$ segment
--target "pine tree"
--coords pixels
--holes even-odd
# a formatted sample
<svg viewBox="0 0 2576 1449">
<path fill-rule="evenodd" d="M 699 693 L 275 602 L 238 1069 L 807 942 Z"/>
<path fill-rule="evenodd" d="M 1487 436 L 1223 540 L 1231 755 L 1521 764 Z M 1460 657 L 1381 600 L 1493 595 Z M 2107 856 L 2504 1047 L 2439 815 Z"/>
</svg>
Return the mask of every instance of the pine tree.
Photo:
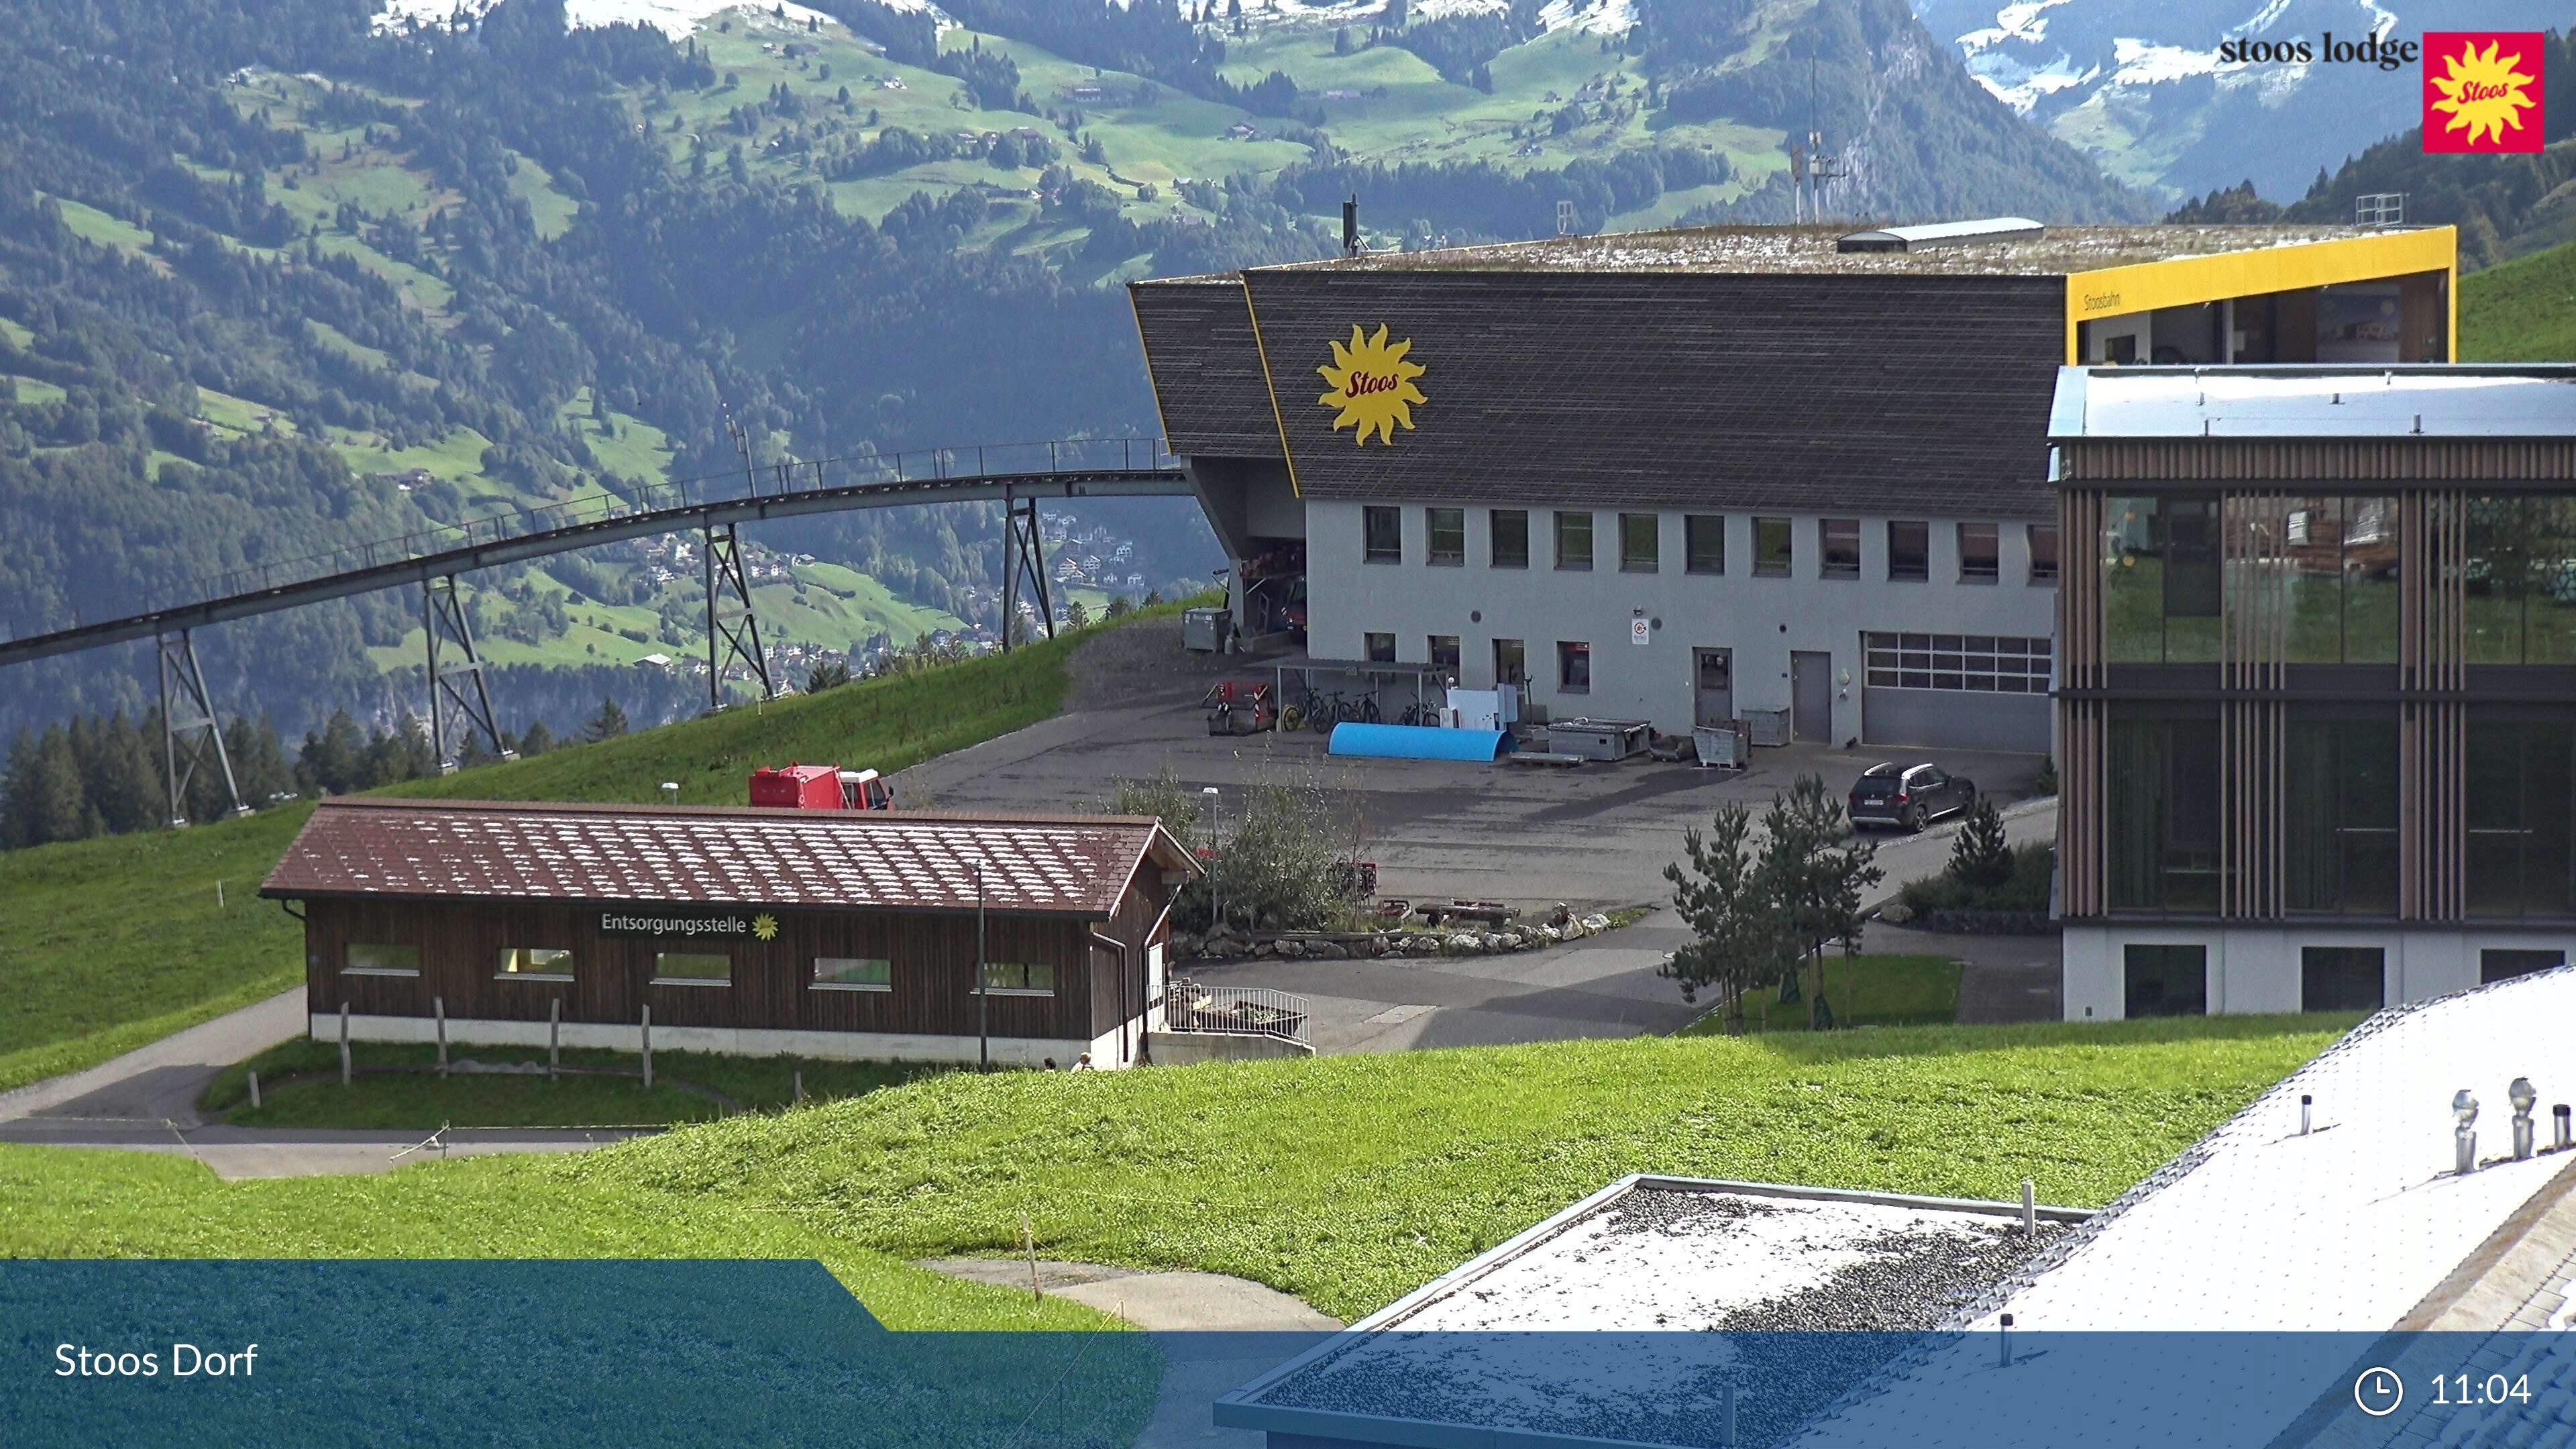
<svg viewBox="0 0 2576 1449">
<path fill-rule="evenodd" d="M 628 734 L 629 724 L 626 713 L 613 697 L 604 696 L 600 710 L 585 726 L 585 738 L 593 743 Z"/>
<path fill-rule="evenodd" d="M 537 756 L 555 748 L 556 740 L 542 719 L 533 721 L 519 737 L 517 744 L 518 753 L 524 758 Z"/>
<path fill-rule="evenodd" d="M 1955 838 L 1947 873 L 1962 884 L 1973 888 L 1990 888 L 2004 885 L 2013 875 L 2013 857 L 1999 813 L 1990 797 L 1979 795 L 1968 810 L 1960 832 Z"/>
<path fill-rule="evenodd" d="M 309 731 L 297 756 L 296 775 L 305 793 L 337 796 L 363 787 L 366 768 L 366 743 L 346 709 L 335 709 L 318 735 Z"/>
<path fill-rule="evenodd" d="M 8 785 L 8 812 L 20 843 L 35 844 L 78 839 L 89 833 L 96 817 L 88 808 L 76 759 L 67 732 L 57 724 L 36 737 L 21 736 L 21 748 L 13 750 Z"/>
</svg>

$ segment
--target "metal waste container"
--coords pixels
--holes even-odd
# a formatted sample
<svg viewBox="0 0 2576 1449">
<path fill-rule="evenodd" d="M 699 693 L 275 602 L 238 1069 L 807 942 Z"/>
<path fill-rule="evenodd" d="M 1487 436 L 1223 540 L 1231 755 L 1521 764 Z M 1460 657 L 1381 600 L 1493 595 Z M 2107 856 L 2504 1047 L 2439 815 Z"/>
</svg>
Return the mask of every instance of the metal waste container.
<svg viewBox="0 0 2576 1449">
<path fill-rule="evenodd" d="M 1213 653 L 1224 651 L 1232 630 L 1232 618 L 1229 610 L 1218 606 L 1187 609 L 1184 614 L 1184 648 L 1192 652 Z"/>
</svg>

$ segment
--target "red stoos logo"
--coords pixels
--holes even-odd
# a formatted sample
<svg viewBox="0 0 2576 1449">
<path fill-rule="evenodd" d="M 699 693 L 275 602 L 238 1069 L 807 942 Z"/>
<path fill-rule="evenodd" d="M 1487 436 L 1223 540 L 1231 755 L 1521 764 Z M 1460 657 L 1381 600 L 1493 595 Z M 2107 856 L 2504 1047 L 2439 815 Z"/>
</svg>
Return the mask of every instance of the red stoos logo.
<svg viewBox="0 0 2576 1449">
<path fill-rule="evenodd" d="M 2543 36 L 2536 32 L 2427 32 L 2423 47 L 2423 148 L 2428 153 L 2537 153 L 2543 149 L 2544 83 L 2542 57 Z"/>
</svg>

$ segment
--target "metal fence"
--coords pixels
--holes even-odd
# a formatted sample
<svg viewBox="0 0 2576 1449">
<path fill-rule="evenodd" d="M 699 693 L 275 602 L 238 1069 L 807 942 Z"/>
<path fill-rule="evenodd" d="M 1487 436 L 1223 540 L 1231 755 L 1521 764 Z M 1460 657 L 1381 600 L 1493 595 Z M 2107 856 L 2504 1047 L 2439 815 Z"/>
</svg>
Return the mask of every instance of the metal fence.
<svg viewBox="0 0 2576 1449">
<path fill-rule="evenodd" d="M 1268 1036 L 1303 1044 L 1306 1039 L 1308 1004 L 1303 996 L 1268 988 L 1203 986 L 1188 978 L 1175 978 L 1167 984 L 1162 1015 L 1164 1028 L 1169 1031 Z"/>
</svg>

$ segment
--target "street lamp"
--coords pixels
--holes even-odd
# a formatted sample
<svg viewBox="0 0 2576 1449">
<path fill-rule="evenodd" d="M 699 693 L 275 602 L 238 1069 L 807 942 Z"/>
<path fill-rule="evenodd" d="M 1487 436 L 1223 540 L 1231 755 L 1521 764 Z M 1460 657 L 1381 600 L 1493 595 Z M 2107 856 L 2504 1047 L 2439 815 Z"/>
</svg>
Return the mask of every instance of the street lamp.
<svg viewBox="0 0 2576 1449">
<path fill-rule="evenodd" d="M 976 895 L 977 950 L 974 986 L 978 1007 L 979 1051 L 979 1072 L 989 1072 L 989 999 L 986 956 L 986 905 L 983 864 L 979 859 L 972 864 Z"/>
<path fill-rule="evenodd" d="M 1217 873 L 1220 856 L 1218 817 L 1220 798 L 1218 787 L 1203 787 L 1202 793 L 1207 802 L 1210 826 L 1211 935 L 1222 924 L 1221 909 L 1221 897 Z"/>
</svg>

